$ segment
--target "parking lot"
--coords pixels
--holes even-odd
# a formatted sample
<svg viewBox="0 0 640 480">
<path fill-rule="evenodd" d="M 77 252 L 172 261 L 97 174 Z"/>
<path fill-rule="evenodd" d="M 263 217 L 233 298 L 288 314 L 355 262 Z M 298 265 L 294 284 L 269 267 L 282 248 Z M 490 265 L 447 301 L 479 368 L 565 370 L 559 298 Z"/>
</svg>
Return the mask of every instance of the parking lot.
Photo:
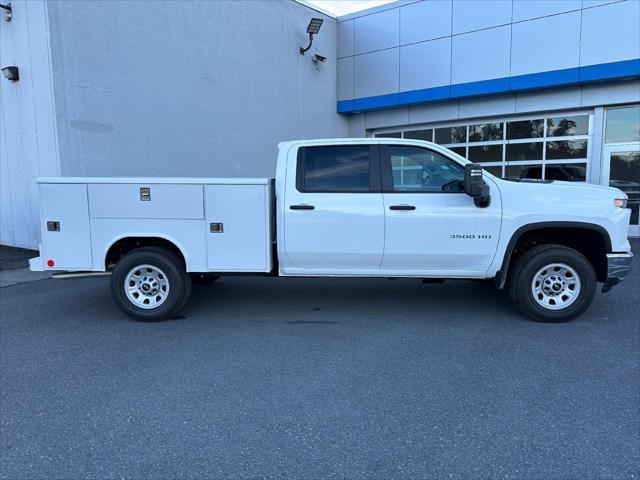
<svg viewBox="0 0 640 480">
<path fill-rule="evenodd" d="M 633 275 L 606 295 L 599 293 L 587 314 L 569 324 L 539 324 L 522 318 L 502 293 L 488 284 L 464 281 L 432 285 L 409 280 L 226 278 L 211 286 L 194 286 L 193 298 L 180 317 L 160 323 L 142 324 L 123 316 L 109 297 L 108 278 L 30 281 L 0 288 L 1 478 L 280 477 L 309 478 L 638 478 L 640 474 L 640 266 L 636 255 Z"/>
</svg>

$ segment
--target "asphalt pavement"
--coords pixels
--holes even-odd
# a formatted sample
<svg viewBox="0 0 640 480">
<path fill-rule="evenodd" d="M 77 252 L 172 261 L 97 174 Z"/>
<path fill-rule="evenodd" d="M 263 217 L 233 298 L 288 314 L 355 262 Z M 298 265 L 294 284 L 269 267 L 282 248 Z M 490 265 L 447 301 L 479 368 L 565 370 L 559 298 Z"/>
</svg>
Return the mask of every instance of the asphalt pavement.
<svg viewBox="0 0 640 480">
<path fill-rule="evenodd" d="M 31 250 L 0 245 L 0 271 L 15 269 L 26 268 L 28 267 L 28 259 L 39 255 L 36 250 Z"/>
<path fill-rule="evenodd" d="M 0 288 L 0 478 L 66 479 L 87 478 L 474 478 L 639 478 L 640 472 L 640 268 L 637 256 L 632 276 L 607 294 L 598 294 L 589 312 L 568 324 L 538 324 L 520 316 L 503 293 L 484 283 L 461 281 L 430 286 L 413 280 L 225 278 L 210 286 L 195 286 L 192 299 L 180 317 L 157 324 L 138 323 L 121 314 L 110 298 L 107 278 L 33 281 Z"/>
</svg>

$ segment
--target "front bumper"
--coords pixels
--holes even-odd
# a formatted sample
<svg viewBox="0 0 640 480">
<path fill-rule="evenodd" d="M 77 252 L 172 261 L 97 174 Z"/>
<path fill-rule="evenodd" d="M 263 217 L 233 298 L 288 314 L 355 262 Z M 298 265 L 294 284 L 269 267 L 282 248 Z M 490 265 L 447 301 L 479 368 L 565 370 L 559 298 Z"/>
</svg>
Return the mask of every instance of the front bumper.
<svg viewBox="0 0 640 480">
<path fill-rule="evenodd" d="M 602 292 L 608 292 L 614 286 L 621 282 L 632 269 L 632 261 L 633 255 L 630 251 L 629 253 L 617 253 L 607 254 L 607 278 L 602 288 Z"/>
</svg>

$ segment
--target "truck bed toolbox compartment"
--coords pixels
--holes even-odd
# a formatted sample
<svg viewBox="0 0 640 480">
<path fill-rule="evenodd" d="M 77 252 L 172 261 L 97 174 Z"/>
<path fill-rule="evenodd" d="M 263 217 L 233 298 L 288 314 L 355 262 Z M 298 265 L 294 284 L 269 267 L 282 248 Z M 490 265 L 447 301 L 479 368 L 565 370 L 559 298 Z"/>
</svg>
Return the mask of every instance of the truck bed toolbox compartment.
<svg viewBox="0 0 640 480">
<path fill-rule="evenodd" d="M 270 216 L 270 204 L 272 195 L 271 184 L 255 184 L 253 185 L 205 185 L 205 191 L 208 267 L 210 271 L 249 272 L 270 272 L 272 265 L 272 236 Z"/>
<path fill-rule="evenodd" d="M 49 261 L 53 261 L 53 266 L 47 264 L 48 268 L 56 270 L 90 270 L 93 265 L 92 259 L 90 225 L 87 198 L 87 184 L 40 184 L 41 228 L 43 240 L 43 248 L 40 252 L 45 266 Z"/>
<path fill-rule="evenodd" d="M 89 184 L 89 195 L 91 218 L 134 218 L 161 219 L 204 219 L 203 202 L 203 185 L 183 184 L 114 184 L 100 183 L 98 184 Z"/>
</svg>

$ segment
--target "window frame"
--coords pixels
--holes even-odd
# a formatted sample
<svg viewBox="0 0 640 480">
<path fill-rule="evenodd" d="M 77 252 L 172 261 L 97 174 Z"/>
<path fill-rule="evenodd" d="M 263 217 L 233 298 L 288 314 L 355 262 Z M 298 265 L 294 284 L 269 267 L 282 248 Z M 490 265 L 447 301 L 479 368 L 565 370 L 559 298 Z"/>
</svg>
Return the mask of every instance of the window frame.
<svg viewBox="0 0 640 480">
<path fill-rule="evenodd" d="M 503 145 L 503 159 L 489 162 L 477 162 L 484 167 L 498 167 L 502 173 L 496 177 L 506 179 L 507 167 L 525 164 L 541 164 L 543 169 L 543 178 L 546 178 L 546 166 L 558 163 L 570 164 L 587 163 L 587 175 L 584 183 L 589 183 L 593 181 L 594 170 L 598 166 L 593 163 L 598 161 L 595 142 L 598 138 L 595 129 L 595 118 L 596 114 L 593 108 L 578 108 L 562 110 L 524 113 L 500 116 L 492 116 L 446 121 L 419 123 L 401 126 L 378 128 L 367 130 L 367 136 L 374 136 L 378 140 L 384 140 L 384 134 L 388 132 L 401 133 L 401 138 L 405 138 L 404 131 L 425 130 L 431 129 L 432 133 L 431 142 L 435 143 L 435 132 L 438 128 L 466 126 L 467 136 L 464 142 L 438 145 L 449 149 L 454 147 L 464 149 L 465 153 L 462 157 L 469 158 L 469 149 L 476 146 Z M 581 116 L 588 116 L 588 133 L 584 135 L 558 136 L 547 136 L 548 118 Z M 585 158 L 546 159 L 546 146 L 548 142 L 559 141 L 571 141 L 587 140 L 587 153 Z M 508 123 L 528 120 L 542 120 L 542 136 L 516 139 L 507 139 Z M 507 160 L 507 145 L 519 143 L 542 143 L 542 158 L 534 160 Z M 469 136 L 471 126 L 486 123 L 503 123 L 503 138 L 498 140 L 471 142 Z M 607 110 L 637 105 L 636 102 L 631 104 L 605 108 L 605 126 Z"/>
<path fill-rule="evenodd" d="M 464 165 L 443 153 L 427 147 L 418 145 L 398 144 L 389 143 L 391 144 L 379 144 L 379 153 L 381 173 L 381 181 L 382 193 L 389 194 L 448 194 L 467 194 L 463 191 L 457 192 L 433 191 L 394 191 L 393 174 L 390 151 L 390 147 L 399 147 L 421 149 L 433 154 L 438 155 L 457 166 L 464 172 Z"/>
<path fill-rule="evenodd" d="M 379 146 L 375 144 L 328 144 L 326 145 L 317 145 L 303 146 L 299 147 L 297 152 L 295 185 L 298 192 L 305 194 L 338 194 L 358 194 L 381 193 L 381 171 L 379 150 Z M 338 147 L 350 147 L 369 148 L 369 191 L 363 191 L 333 190 L 311 191 L 305 191 L 305 184 L 306 151 L 309 149 L 322 148 L 335 148 Z"/>
</svg>

